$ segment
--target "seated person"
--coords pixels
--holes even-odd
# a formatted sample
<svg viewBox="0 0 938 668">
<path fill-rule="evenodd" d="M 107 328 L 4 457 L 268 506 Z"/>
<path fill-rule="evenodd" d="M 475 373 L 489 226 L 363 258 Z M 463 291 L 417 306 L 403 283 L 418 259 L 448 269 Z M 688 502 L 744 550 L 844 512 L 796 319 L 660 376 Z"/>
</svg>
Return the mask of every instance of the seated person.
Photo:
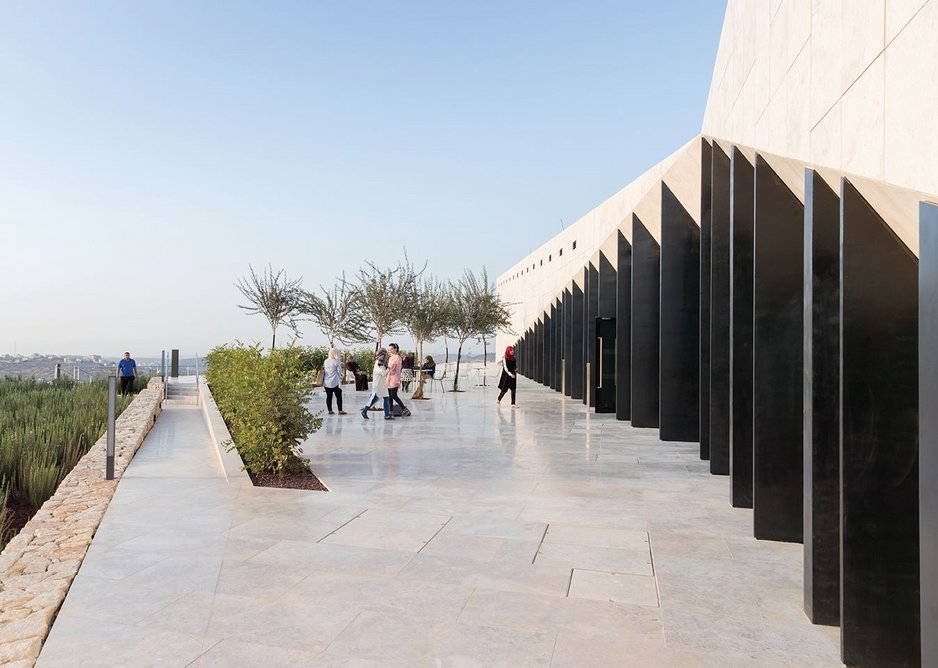
<svg viewBox="0 0 938 668">
<path fill-rule="evenodd" d="M 367 375 L 354 360 L 354 358 L 349 354 L 346 364 L 346 369 L 354 374 L 356 391 L 364 391 L 368 389 L 368 380 Z"/>
<path fill-rule="evenodd" d="M 421 369 L 421 380 L 426 380 L 431 378 L 435 375 L 436 364 L 431 356 L 427 355 L 425 359 L 425 362 Z"/>
<path fill-rule="evenodd" d="M 409 391 L 411 382 L 414 377 L 415 360 L 415 356 L 413 352 L 405 354 L 402 360 L 402 387 L 404 391 Z"/>
</svg>

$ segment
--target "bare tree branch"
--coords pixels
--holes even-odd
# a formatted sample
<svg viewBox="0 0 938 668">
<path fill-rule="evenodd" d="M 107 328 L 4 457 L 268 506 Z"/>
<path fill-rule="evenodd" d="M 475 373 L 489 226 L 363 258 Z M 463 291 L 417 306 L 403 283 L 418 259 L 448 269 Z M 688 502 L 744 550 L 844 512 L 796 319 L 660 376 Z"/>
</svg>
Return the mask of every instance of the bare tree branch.
<svg viewBox="0 0 938 668">
<path fill-rule="evenodd" d="M 510 325 L 510 311 L 507 304 L 499 297 L 494 285 L 488 278 L 487 271 L 483 266 L 479 276 L 467 269 L 459 281 L 450 284 L 446 313 L 446 328 L 447 334 L 458 341 L 457 363 L 453 389 L 457 392 L 462 349 L 466 341 L 471 338 L 484 339 L 499 330 L 507 332 Z"/>
<path fill-rule="evenodd" d="M 412 294 L 414 285 L 425 270 L 426 265 L 418 271 L 414 269 L 407 256 L 405 248 L 404 260 L 393 268 L 381 268 L 371 261 L 358 271 L 357 293 L 362 312 L 375 339 L 377 349 L 385 336 L 403 331 L 403 319 L 408 306 L 408 297 Z"/>
<path fill-rule="evenodd" d="M 330 348 L 335 347 L 336 340 L 346 345 L 366 341 L 370 338 L 367 319 L 364 315 L 358 289 L 349 283 L 344 274 L 330 290 L 320 285 L 320 295 L 302 290 L 299 296 L 298 308 L 299 314 L 295 321 L 310 320 L 321 330 L 328 340 Z"/>
<path fill-rule="evenodd" d="M 236 286 L 247 301 L 247 305 L 239 304 L 238 307 L 247 311 L 247 315 L 262 315 L 267 319 L 272 331 L 272 340 L 271 349 L 275 349 L 277 328 L 282 324 L 292 325 L 292 320 L 297 314 L 298 297 L 301 290 L 302 278 L 290 279 L 282 269 L 275 273 L 270 264 L 259 277 L 249 264 L 249 275 L 238 279 Z"/>
</svg>

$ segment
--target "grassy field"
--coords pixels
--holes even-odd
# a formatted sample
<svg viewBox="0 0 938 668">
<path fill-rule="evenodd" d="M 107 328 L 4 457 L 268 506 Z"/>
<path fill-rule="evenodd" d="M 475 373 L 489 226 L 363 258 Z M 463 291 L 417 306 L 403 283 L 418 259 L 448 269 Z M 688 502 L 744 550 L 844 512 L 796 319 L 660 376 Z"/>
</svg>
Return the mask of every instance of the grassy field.
<svg viewBox="0 0 938 668">
<path fill-rule="evenodd" d="M 107 406 L 107 380 L 77 384 L 67 378 L 51 383 L 27 379 L 0 377 L 0 549 L 54 492 L 63 478 L 106 430 Z M 118 396 L 117 409 L 119 413 L 129 404 L 132 398 Z M 137 381 L 138 388 L 145 386 L 145 379 Z"/>
</svg>

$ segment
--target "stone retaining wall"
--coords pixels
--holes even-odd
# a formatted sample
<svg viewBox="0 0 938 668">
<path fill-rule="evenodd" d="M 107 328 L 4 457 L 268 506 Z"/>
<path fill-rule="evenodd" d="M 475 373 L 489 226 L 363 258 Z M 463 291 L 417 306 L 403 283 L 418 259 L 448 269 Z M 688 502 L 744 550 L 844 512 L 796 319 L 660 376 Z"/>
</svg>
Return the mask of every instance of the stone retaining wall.
<svg viewBox="0 0 938 668">
<path fill-rule="evenodd" d="M 55 493 L 8 544 L 0 556 L 0 666 L 33 667 L 55 617 L 79 568 L 116 488 L 117 483 L 161 411 L 163 384 L 152 379 L 149 386 L 138 394 L 116 421 L 115 480 L 107 481 L 104 477 L 106 458 L 106 434 L 102 436 L 64 479 Z"/>
<path fill-rule="evenodd" d="M 244 467 L 243 461 L 236 450 L 228 450 L 228 446 L 233 443 L 233 438 L 230 433 L 219 410 L 208 385 L 202 382 L 199 387 L 201 405 L 204 418 L 219 459 L 229 484 L 253 486 L 253 482 Z"/>
</svg>

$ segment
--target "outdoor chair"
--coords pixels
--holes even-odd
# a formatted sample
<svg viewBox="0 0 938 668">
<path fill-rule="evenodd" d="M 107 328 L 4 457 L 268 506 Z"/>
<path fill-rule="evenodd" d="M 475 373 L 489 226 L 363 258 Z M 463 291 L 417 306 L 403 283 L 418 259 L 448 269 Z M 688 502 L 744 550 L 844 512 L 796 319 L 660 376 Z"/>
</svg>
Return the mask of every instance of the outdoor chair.
<svg viewBox="0 0 938 668">
<path fill-rule="evenodd" d="M 404 391 L 409 391 L 410 383 L 414 381 L 414 369 L 402 369 L 401 374 L 401 379 L 402 387 Z"/>
<path fill-rule="evenodd" d="M 445 389 L 444 380 L 447 380 L 447 368 L 445 364 L 441 365 L 438 365 L 434 376 L 429 379 L 430 391 L 432 391 L 433 383 L 439 383 L 441 391 L 445 393 Z"/>
</svg>

